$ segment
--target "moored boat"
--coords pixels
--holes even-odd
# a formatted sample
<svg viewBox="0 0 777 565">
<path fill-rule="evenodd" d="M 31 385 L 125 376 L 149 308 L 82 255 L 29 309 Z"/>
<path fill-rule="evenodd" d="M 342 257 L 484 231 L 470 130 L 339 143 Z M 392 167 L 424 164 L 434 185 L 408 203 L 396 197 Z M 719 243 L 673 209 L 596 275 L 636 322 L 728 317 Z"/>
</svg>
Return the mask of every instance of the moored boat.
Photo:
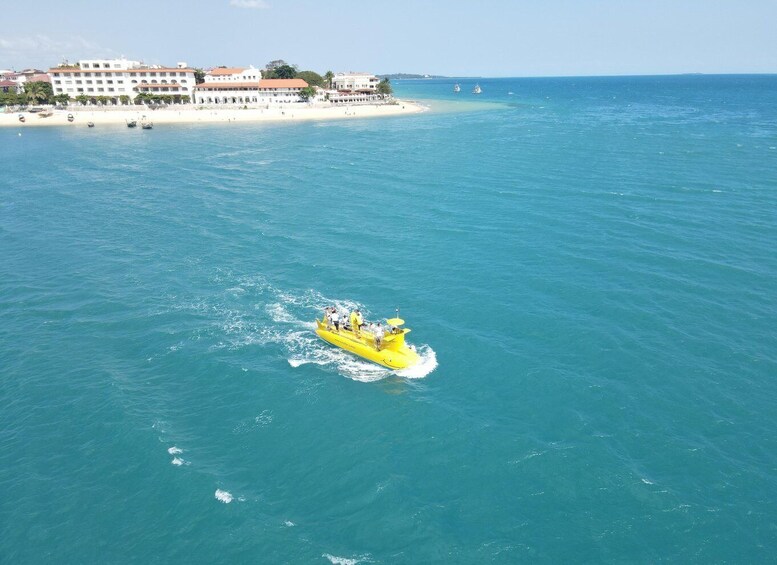
<svg viewBox="0 0 777 565">
<path fill-rule="evenodd" d="M 458 83 L 454 85 L 454 89 L 453 89 L 456 93 L 460 92 L 461 88 L 459 84 Z"/>
<path fill-rule="evenodd" d="M 405 343 L 405 337 L 411 330 L 407 328 L 401 328 L 405 321 L 396 317 L 387 320 L 387 330 L 381 341 L 380 346 L 376 345 L 375 334 L 364 327 L 358 332 L 348 325 L 342 323 L 338 329 L 324 317 L 316 320 L 316 334 L 322 339 L 333 345 L 373 362 L 392 369 L 403 369 L 417 364 L 420 358 L 414 346 Z"/>
<path fill-rule="evenodd" d="M 130 128 L 136 128 L 137 125 L 137 121 L 135 120 L 129 120 L 131 121 L 127 121 L 127 127 Z"/>
<path fill-rule="evenodd" d="M 473 90 L 473 94 L 481 94 L 482 90 L 479 84 L 476 84 L 476 85 Z"/>
</svg>

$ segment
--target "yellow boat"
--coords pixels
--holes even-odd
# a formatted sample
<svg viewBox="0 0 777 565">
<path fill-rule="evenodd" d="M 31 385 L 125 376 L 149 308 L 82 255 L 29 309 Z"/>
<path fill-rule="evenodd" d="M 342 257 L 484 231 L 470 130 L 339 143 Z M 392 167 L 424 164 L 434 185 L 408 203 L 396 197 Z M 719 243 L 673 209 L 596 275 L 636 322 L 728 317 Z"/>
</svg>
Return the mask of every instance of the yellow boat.
<svg viewBox="0 0 777 565">
<path fill-rule="evenodd" d="M 420 359 L 414 347 L 405 343 L 405 335 L 412 330 L 400 327 L 405 323 L 403 319 L 395 318 L 387 320 L 388 328 L 382 340 L 380 350 L 376 346 L 374 336 L 370 331 L 363 329 L 358 334 L 341 324 L 338 331 L 330 324 L 328 328 L 326 317 L 316 321 L 316 334 L 325 341 L 368 360 L 392 369 L 403 369 L 416 364 Z"/>
</svg>

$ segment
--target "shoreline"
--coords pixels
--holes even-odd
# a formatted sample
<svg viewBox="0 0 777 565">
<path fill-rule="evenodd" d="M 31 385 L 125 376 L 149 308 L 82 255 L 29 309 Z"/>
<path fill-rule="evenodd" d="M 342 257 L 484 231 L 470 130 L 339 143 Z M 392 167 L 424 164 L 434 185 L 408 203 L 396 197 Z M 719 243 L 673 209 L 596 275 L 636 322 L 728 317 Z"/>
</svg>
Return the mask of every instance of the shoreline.
<svg viewBox="0 0 777 565">
<path fill-rule="evenodd" d="M 397 100 L 397 104 L 368 104 L 318 107 L 292 104 L 267 108 L 227 109 L 217 107 L 187 106 L 178 105 L 160 109 L 145 109 L 141 108 L 123 109 L 113 107 L 106 109 L 78 109 L 56 110 L 50 117 L 41 117 L 37 114 L 26 111 L 6 113 L 0 113 L 0 127 L 16 127 L 20 128 L 61 126 L 66 127 L 87 127 L 88 121 L 97 125 L 126 125 L 127 121 L 135 120 L 139 122 L 143 117 L 155 124 L 242 123 L 324 120 L 330 120 L 408 115 L 425 112 L 428 108 L 414 101 Z M 69 113 L 75 119 L 71 122 L 67 121 Z M 19 121 L 20 114 L 26 118 L 24 122 Z"/>
</svg>

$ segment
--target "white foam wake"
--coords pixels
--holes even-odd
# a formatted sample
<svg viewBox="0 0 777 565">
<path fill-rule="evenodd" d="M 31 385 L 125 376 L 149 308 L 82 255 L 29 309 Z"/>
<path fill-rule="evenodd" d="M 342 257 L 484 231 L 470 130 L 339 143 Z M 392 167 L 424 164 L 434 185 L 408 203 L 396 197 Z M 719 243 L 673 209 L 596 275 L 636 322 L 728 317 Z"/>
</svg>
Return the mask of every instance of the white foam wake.
<svg viewBox="0 0 777 565">
<path fill-rule="evenodd" d="M 325 306 L 334 306 L 345 312 L 359 308 L 367 320 L 378 320 L 362 304 L 350 299 L 331 299 L 314 290 L 292 292 L 276 288 L 260 276 L 237 276 L 227 270 L 218 270 L 212 281 L 223 285 L 223 295 L 212 299 L 206 299 L 180 306 L 211 318 L 218 328 L 208 336 L 213 340 L 212 349 L 239 349 L 255 345 L 280 347 L 290 366 L 296 368 L 311 364 L 334 371 L 347 378 L 361 382 L 375 382 L 393 375 L 410 379 L 423 379 L 437 367 L 436 353 L 427 345 L 418 345 L 421 362 L 413 367 L 399 371 L 393 371 L 362 359 L 322 341 L 315 334 L 315 318 L 320 318 Z"/>
<path fill-rule="evenodd" d="M 232 494 L 226 491 L 218 489 L 215 492 L 215 498 L 223 503 L 228 504 L 232 502 L 233 498 Z"/>
<path fill-rule="evenodd" d="M 349 558 L 336 556 L 326 553 L 321 556 L 329 560 L 333 565 L 356 565 L 363 562 L 370 561 L 369 556 L 362 556 L 355 558 Z"/>
</svg>

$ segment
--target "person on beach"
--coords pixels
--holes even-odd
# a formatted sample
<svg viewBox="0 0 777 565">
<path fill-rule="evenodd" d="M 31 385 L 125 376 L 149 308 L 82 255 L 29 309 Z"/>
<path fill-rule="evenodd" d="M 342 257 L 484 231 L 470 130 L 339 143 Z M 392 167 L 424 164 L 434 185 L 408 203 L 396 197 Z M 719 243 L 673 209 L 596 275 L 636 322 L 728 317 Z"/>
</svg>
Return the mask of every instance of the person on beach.
<svg viewBox="0 0 777 565">
<path fill-rule="evenodd" d="M 384 336 L 384 330 L 379 322 L 376 326 L 373 332 L 374 337 L 375 341 L 376 350 L 380 351 L 382 343 L 382 340 Z"/>
</svg>

